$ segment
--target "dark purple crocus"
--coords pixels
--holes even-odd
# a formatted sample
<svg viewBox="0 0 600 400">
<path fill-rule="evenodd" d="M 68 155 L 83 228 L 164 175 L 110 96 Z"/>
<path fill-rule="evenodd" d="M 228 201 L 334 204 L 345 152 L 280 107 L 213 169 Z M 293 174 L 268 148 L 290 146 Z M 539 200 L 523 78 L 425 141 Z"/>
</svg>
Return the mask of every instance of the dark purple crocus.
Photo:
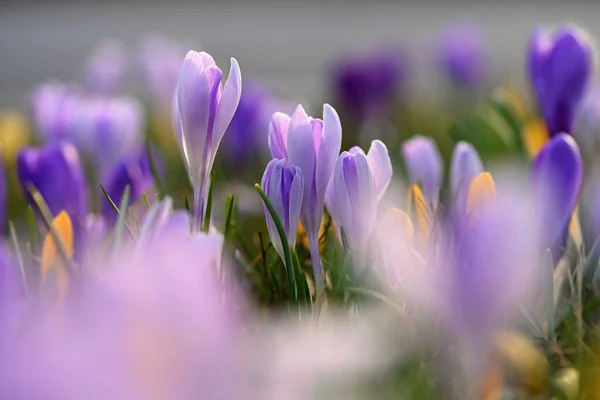
<svg viewBox="0 0 600 400">
<path fill-rule="evenodd" d="M 577 202 L 582 181 L 583 169 L 583 163 L 579 149 L 573 138 L 566 134 L 560 134 L 555 136 L 547 143 L 542 148 L 534 160 L 532 166 L 532 181 L 535 198 L 538 208 L 542 238 L 542 244 L 547 248 L 551 249 L 555 260 L 559 259 L 566 243 L 570 221 Z"/>
<path fill-rule="evenodd" d="M 129 204 L 131 205 L 140 199 L 146 191 L 152 187 L 153 183 L 153 179 L 148 156 L 145 152 L 129 157 L 117 164 L 109 174 L 104 183 L 104 187 L 110 197 L 117 206 L 119 206 L 126 187 L 129 186 L 130 190 Z M 112 223 L 116 220 L 117 215 L 114 209 L 107 199 L 102 198 L 102 212 L 107 222 Z"/>
<path fill-rule="evenodd" d="M 475 87 L 482 82 L 485 77 L 485 66 L 486 61 L 485 46 L 481 32 L 475 25 L 457 25 L 448 28 L 442 32 L 438 40 L 437 47 L 437 56 L 440 67 L 451 82 L 459 86 L 470 87 Z"/>
<path fill-rule="evenodd" d="M 36 210 L 37 208 L 27 185 L 32 185 L 43 197 L 53 215 L 57 215 L 61 210 L 65 210 L 73 221 L 83 221 L 88 209 L 88 198 L 85 177 L 76 148 L 71 144 L 65 142 L 61 143 L 53 143 L 41 148 L 23 148 L 18 155 L 17 164 L 17 171 L 19 180 L 28 201 Z"/>
<path fill-rule="evenodd" d="M 284 228 L 290 249 L 295 248 L 297 230 L 303 198 L 304 184 L 302 171 L 299 167 L 289 164 L 287 160 L 283 159 L 273 159 L 267 166 L 263 176 L 261 184 L 262 188 L 272 203 L 276 213 Z M 284 258 L 282 243 L 274 222 L 267 208 L 265 206 L 265 213 L 268 231 L 272 244 L 282 259 Z"/>
<path fill-rule="evenodd" d="M 555 135 L 559 133 L 572 133 L 575 116 L 579 105 L 585 94 L 592 72 L 592 47 L 583 32 L 575 26 L 564 26 L 550 35 L 539 28 L 534 32 L 529 42 L 527 62 L 529 78 L 541 113 L 545 120 L 550 135 Z"/>
<path fill-rule="evenodd" d="M 350 112 L 357 113 L 362 117 L 366 117 L 386 111 L 394 101 L 405 79 L 407 64 L 406 56 L 402 50 L 397 48 L 384 48 L 366 53 L 358 58 L 354 52 L 351 56 L 340 60 L 333 66 L 330 80 L 334 95 L 341 105 Z"/>
<path fill-rule="evenodd" d="M 231 159 L 235 160 L 236 166 L 255 153 L 264 146 L 264 136 L 268 129 L 271 116 L 275 110 L 273 108 L 273 98 L 267 89 L 256 82 L 246 80 L 243 84 L 241 97 L 236 111 L 227 129 L 226 134 L 223 139 L 223 149 Z"/>
</svg>

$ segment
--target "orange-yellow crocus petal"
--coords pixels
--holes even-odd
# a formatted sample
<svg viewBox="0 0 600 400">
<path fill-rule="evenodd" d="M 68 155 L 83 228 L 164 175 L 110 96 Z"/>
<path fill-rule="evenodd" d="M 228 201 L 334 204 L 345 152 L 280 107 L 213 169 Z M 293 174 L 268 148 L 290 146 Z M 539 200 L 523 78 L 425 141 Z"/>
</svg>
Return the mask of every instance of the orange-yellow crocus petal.
<svg viewBox="0 0 600 400">
<path fill-rule="evenodd" d="M 46 284 L 50 276 L 54 274 L 56 278 L 57 300 L 59 302 L 65 298 L 68 290 L 68 270 L 59 253 L 58 247 L 51 232 L 48 232 L 45 237 L 43 243 L 41 261 L 40 265 L 41 269 L 41 276 L 42 284 Z M 68 259 L 72 259 L 74 250 L 73 249 L 73 231 L 71 219 L 65 211 L 61 211 L 52 222 L 52 228 L 57 235 L 60 241 Z"/>
<path fill-rule="evenodd" d="M 549 139 L 549 135 L 545 123 L 540 119 L 536 119 L 526 123 L 523 127 L 522 134 L 522 138 L 524 146 L 528 154 L 531 158 L 535 157 L 542 147 Z"/>
<path fill-rule="evenodd" d="M 431 218 L 425 198 L 419 186 L 414 184 L 409 188 L 407 200 L 407 208 L 409 215 L 413 215 L 416 220 L 417 232 L 422 243 L 427 243 L 429 240 L 431 229 Z"/>
<path fill-rule="evenodd" d="M 484 209 L 495 204 L 496 200 L 496 190 L 494 181 L 491 174 L 488 172 L 482 172 L 473 179 L 469 187 L 466 209 L 468 214 L 470 214 L 475 210 L 480 209 Z"/>
</svg>

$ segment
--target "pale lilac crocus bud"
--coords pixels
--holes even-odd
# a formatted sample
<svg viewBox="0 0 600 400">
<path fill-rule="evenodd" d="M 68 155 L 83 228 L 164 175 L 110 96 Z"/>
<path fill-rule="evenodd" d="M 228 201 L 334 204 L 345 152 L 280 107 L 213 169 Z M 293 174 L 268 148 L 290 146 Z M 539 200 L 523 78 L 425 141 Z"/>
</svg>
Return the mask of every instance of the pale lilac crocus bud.
<svg viewBox="0 0 600 400">
<path fill-rule="evenodd" d="M 402 148 L 402 152 L 411 184 L 421 184 L 423 188 L 423 192 L 429 202 L 437 209 L 439 198 L 439 194 L 443 177 L 443 161 L 435 141 L 430 137 L 417 135 L 403 143 Z"/>
<path fill-rule="evenodd" d="M 55 141 L 69 138 L 73 132 L 75 119 L 81 99 L 81 92 L 75 85 L 58 82 L 49 82 L 39 85 L 33 92 L 31 96 L 31 109 L 34 122 L 37 130 L 44 141 Z"/>
<path fill-rule="evenodd" d="M 272 119 L 278 123 L 276 129 L 271 130 L 269 140 L 271 150 L 274 155 L 286 155 L 290 163 L 298 166 L 302 171 L 304 182 L 303 202 L 301 212 L 301 221 L 307 233 L 310 248 L 314 274 L 318 296 L 323 291 L 323 280 L 320 262 L 318 235 L 323 213 L 326 191 L 333 172 L 336 160 L 340 150 L 342 129 L 338 114 L 331 105 L 325 104 L 323 108 L 323 120 L 310 118 L 306 113 L 302 106 L 298 105 L 293 115 L 289 117 L 276 113 Z M 289 121 L 286 127 L 288 117 Z"/>
<path fill-rule="evenodd" d="M 466 202 L 469 188 L 471 181 L 479 174 L 483 171 L 483 165 L 477 152 L 473 146 L 467 142 L 461 141 L 456 144 L 454 148 L 450 166 L 450 180 L 453 202 L 457 211 L 463 212 L 466 206 Z"/>
<path fill-rule="evenodd" d="M 176 132 L 194 191 L 194 230 L 198 229 L 202 222 L 210 178 L 210 174 L 220 142 L 238 106 L 241 95 L 242 81 L 238 63 L 235 59 L 231 57 L 231 67 L 228 79 L 224 86 L 220 85 L 224 75 L 210 54 L 203 52 L 189 51 L 182 64 L 176 97 L 176 111 L 174 116 Z"/>
<path fill-rule="evenodd" d="M 334 221 L 339 230 L 342 237 L 346 239 L 349 249 L 357 258 L 356 262 L 363 263 L 369 239 L 374 228 L 377 210 L 377 197 L 375 180 L 372 174 L 367 158 L 361 150 L 352 152 L 343 152 L 337 160 L 333 177 L 333 196 L 331 208 L 335 210 L 335 217 Z"/>
<path fill-rule="evenodd" d="M 290 164 L 284 159 L 273 159 L 267 166 L 262 179 L 261 186 L 273 205 L 276 213 L 284 228 L 290 249 L 295 248 L 297 230 L 303 198 L 304 184 L 303 174 L 299 167 Z M 274 247 L 282 259 L 284 259 L 284 253 L 280 237 L 274 222 L 265 206 L 265 212 L 268 231 L 271 241 Z"/>
<path fill-rule="evenodd" d="M 98 44 L 88 59 L 85 66 L 85 86 L 90 91 L 102 95 L 111 95 L 115 93 L 123 83 L 126 75 L 129 62 L 128 57 L 128 53 L 124 45 L 120 42 L 116 40 L 107 40 Z"/>
</svg>

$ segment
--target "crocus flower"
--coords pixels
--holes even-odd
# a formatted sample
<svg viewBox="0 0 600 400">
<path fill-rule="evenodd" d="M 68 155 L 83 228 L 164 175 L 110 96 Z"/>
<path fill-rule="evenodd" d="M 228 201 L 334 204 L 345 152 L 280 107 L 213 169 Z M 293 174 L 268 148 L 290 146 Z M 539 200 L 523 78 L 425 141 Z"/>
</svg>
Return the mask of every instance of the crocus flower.
<svg viewBox="0 0 600 400">
<path fill-rule="evenodd" d="M 600 144 L 600 87 L 596 87 L 589 91 L 582 101 L 576 115 L 574 124 L 573 135 L 583 153 L 592 159 Z"/>
<path fill-rule="evenodd" d="M 77 115 L 77 107 L 80 101 L 81 95 L 79 89 L 72 85 L 58 82 L 50 82 L 38 86 L 34 91 L 31 97 L 31 105 L 33 117 L 36 127 L 42 137 L 46 140 L 58 140 L 67 138 L 72 135 L 74 122 Z"/>
<path fill-rule="evenodd" d="M 92 157 L 101 179 L 107 171 L 111 169 L 120 161 L 130 155 L 139 151 L 143 141 L 144 118 L 142 106 L 136 99 L 123 97 L 121 98 L 90 98 L 82 101 L 78 108 L 76 131 L 72 134 L 72 139 L 79 149 Z"/>
<path fill-rule="evenodd" d="M 275 158 L 284 154 L 290 163 L 297 166 L 301 169 L 304 180 L 304 187 L 301 214 L 301 221 L 306 231 L 310 247 L 313 268 L 318 295 L 322 292 L 323 280 L 320 262 L 318 235 L 323 213 L 326 192 L 341 145 L 341 123 L 335 110 L 326 103 L 323 107 L 323 120 L 310 118 L 299 104 L 293 115 L 289 117 L 277 112 L 274 116 L 271 126 L 277 128 L 270 131 L 269 142 L 272 153 Z"/>
<path fill-rule="evenodd" d="M 231 159 L 235 160 L 235 166 L 237 167 L 252 155 L 262 150 L 264 145 L 264 134 L 268 128 L 270 119 L 275 106 L 273 97 L 266 88 L 263 87 L 256 82 L 245 80 L 244 83 L 242 93 L 238 107 L 228 128 L 227 133 L 223 140 L 223 146 L 224 150 Z"/>
<path fill-rule="evenodd" d="M 486 60 L 485 51 L 485 47 L 480 30 L 475 25 L 457 25 L 448 28 L 441 33 L 437 45 L 437 53 L 438 61 L 442 69 L 451 82 L 459 86 L 474 87 L 481 83 L 485 76 L 485 64 Z"/>
<path fill-rule="evenodd" d="M 483 171 L 483 166 L 478 154 L 474 147 L 469 143 L 461 141 L 455 145 L 450 166 L 450 180 L 451 190 L 455 206 L 458 211 L 463 212 L 466 206 L 468 191 L 472 180 Z"/>
<path fill-rule="evenodd" d="M 292 251 L 295 246 L 301 207 L 303 203 L 303 199 L 304 183 L 303 174 L 299 167 L 289 164 L 287 160 L 283 159 L 273 159 L 267 166 L 262 179 L 261 186 L 267 196 L 272 203 L 278 218 L 281 222 L 284 228 L 289 247 Z M 268 231 L 272 244 L 282 259 L 284 259 L 284 254 L 281 239 L 274 222 L 268 210 L 265 205 L 265 213 Z"/>
<path fill-rule="evenodd" d="M 410 184 L 421 184 L 423 188 L 423 192 L 427 200 L 436 208 L 439 200 L 439 194 L 443 177 L 443 161 L 441 155 L 435 142 L 431 137 L 417 135 L 403 143 L 402 148 L 402 152 L 409 176 Z"/>
<path fill-rule="evenodd" d="M 128 67 L 128 53 L 124 46 L 121 42 L 114 40 L 108 40 L 98 44 L 86 62 L 84 73 L 85 86 L 90 91 L 102 95 L 110 95 L 115 93 L 123 83 Z"/>
<path fill-rule="evenodd" d="M 148 38 L 142 43 L 139 56 L 140 66 L 144 76 L 147 89 L 156 107 L 162 108 L 168 110 L 176 89 L 181 67 L 181 63 L 185 56 L 186 52 L 185 48 L 181 44 L 162 36 L 154 36 Z"/>
<path fill-rule="evenodd" d="M 534 32 L 530 40 L 528 51 L 528 74 L 540 111 L 544 118 L 550 135 L 555 135 L 559 133 L 572 133 L 574 120 L 578 108 L 587 88 L 592 72 L 592 47 L 582 31 L 575 27 L 569 26 L 564 26 L 550 35 L 539 28 Z"/>
<path fill-rule="evenodd" d="M 28 201 L 33 207 L 37 209 L 27 185 L 32 185 L 42 195 L 52 214 L 56 216 L 61 210 L 65 210 L 74 221 L 82 221 L 87 213 L 88 199 L 85 177 L 76 148 L 72 144 L 66 143 L 48 144 L 42 148 L 23 148 L 19 154 L 17 161 L 17 171 L 19 180 Z"/>
<path fill-rule="evenodd" d="M 189 51 L 182 64 L 176 98 L 176 111 L 174 116 L 176 132 L 194 191 L 194 227 L 197 231 L 202 221 L 209 185 L 210 175 L 218 147 L 225 132 L 234 115 L 241 97 L 242 80 L 238 64 L 235 59 L 231 57 L 231 69 L 225 86 L 221 87 L 222 72 L 213 59 L 208 53 Z"/>
<path fill-rule="evenodd" d="M 366 53 L 358 58 L 353 52 L 351 57 L 339 60 L 333 67 L 330 80 L 334 94 L 344 108 L 353 113 L 357 113 L 362 117 L 367 117 L 387 110 L 395 99 L 405 79 L 407 64 L 406 56 L 399 48 L 380 48 Z"/>
<path fill-rule="evenodd" d="M 577 203 L 583 175 L 583 164 L 579 149 L 573 138 L 566 134 L 560 134 L 553 137 L 541 150 L 533 161 L 531 173 L 533 187 L 539 207 L 539 215 L 541 227 L 543 233 L 542 244 L 551 249 L 555 260 L 559 259 L 567 239 L 569 225 L 574 210 Z"/>
<path fill-rule="evenodd" d="M 142 198 L 143 194 L 153 186 L 153 178 L 149 163 L 147 153 L 141 152 L 125 159 L 114 167 L 108 174 L 103 186 L 114 203 L 118 206 L 120 203 L 126 187 L 129 186 L 130 190 L 129 204 L 133 204 Z M 116 212 L 107 199 L 103 198 L 102 207 L 102 212 L 107 221 L 111 223 L 115 221 L 117 216 Z"/>
<path fill-rule="evenodd" d="M 377 209 L 377 195 L 375 183 L 367 158 L 361 150 L 353 152 L 342 152 L 336 163 L 333 178 L 333 196 L 331 208 L 335 210 L 334 221 L 342 236 L 347 240 L 348 249 L 356 255 L 358 264 L 364 263 L 368 243 L 375 224 Z"/>
<path fill-rule="evenodd" d="M 172 198 L 167 196 L 163 200 L 153 203 L 141 223 L 140 233 L 137 248 L 144 252 L 152 243 L 164 237 L 167 237 L 173 240 L 180 240 L 181 242 L 192 237 L 191 232 L 191 222 L 189 214 L 183 210 L 174 211 Z"/>
</svg>

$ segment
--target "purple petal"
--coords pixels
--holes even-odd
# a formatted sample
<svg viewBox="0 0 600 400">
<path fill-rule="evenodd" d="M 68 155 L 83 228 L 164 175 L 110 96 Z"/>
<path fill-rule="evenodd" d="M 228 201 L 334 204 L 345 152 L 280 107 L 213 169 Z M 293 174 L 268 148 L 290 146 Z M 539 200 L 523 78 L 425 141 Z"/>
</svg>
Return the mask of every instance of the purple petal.
<svg viewBox="0 0 600 400">
<path fill-rule="evenodd" d="M 315 216 L 317 221 L 316 223 L 320 225 L 323 204 L 328 185 L 331 179 L 340 150 L 341 146 L 342 129 L 339 117 L 335 109 L 328 104 L 324 104 L 323 109 L 323 135 L 320 146 L 318 156 L 316 176 L 316 194 L 319 205 L 318 215 Z M 306 173 L 303 178 L 306 180 Z"/>
<path fill-rule="evenodd" d="M 242 87 L 242 79 L 241 74 L 237 60 L 235 58 L 231 58 L 231 65 L 229 75 L 224 87 L 222 95 L 219 102 L 214 123 L 213 136 L 213 153 L 216 153 L 216 150 L 237 109 L 241 97 Z"/>
<path fill-rule="evenodd" d="M 268 138 L 268 142 L 271 153 L 274 158 L 288 158 L 287 149 L 287 144 L 288 130 L 291 120 L 290 116 L 284 113 L 275 112 L 272 117 L 269 125 Z"/>
<path fill-rule="evenodd" d="M 367 160 L 373 176 L 378 201 L 381 201 L 391 181 L 393 173 L 393 169 L 387 148 L 383 142 L 379 140 L 374 140 L 371 145 L 367 154 Z"/>
<path fill-rule="evenodd" d="M 440 190 L 443 176 L 443 164 L 442 159 L 436 144 L 433 138 L 417 135 L 403 143 L 402 152 L 406 166 L 408 171 L 411 184 L 422 184 L 424 195 L 436 208 L 438 203 Z"/>
<path fill-rule="evenodd" d="M 461 141 L 455 145 L 451 161 L 450 170 L 450 179 L 453 201 L 458 210 L 464 210 L 466 203 L 469 187 L 471 182 L 479 173 L 483 172 L 483 167 L 478 154 L 472 145 L 469 143 Z"/>
</svg>

